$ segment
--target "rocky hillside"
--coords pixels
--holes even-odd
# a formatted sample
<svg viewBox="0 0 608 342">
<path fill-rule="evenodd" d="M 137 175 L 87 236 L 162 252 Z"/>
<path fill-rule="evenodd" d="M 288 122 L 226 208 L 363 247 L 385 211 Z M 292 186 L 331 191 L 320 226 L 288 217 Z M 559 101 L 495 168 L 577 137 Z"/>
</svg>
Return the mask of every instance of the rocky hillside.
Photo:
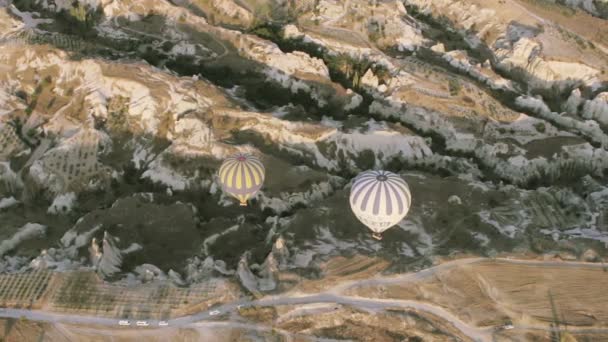
<svg viewBox="0 0 608 342">
<path fill-rule="evenodd" d="M 274 293 L 294 285 L 277 278 L 278 270 L 294 270 L 305 277 L 317 277 L 322 261 L 337 255 L 372 254 L 388 261 L 394 273 L 430 265 L 434 256 L 461 254 L 491 256 L 503 253 L 559 254 L 563 258 L 603 258 L 607 253 L 608 223 L 608 5 L 605 1 L 491 0 L 286 1 L 272 0 L 77 0 L 0 0 L 0 257 L 0 269 L 7 273 L 42 268 L 61 270 L 93 268 L 106 280 L 138 283 L 169 278 L 181 286 L 220 276 L 237 280 L 252 294 Z M 349 211 L 348 198 L 351 178 L 363 170 L 381 168 L 403 175 L 412 190 L 413 205 L 407 218 L 377 242 Z M 216 174 L 223 158 L 237 151 L 258 154 L 267 168 L 266 184 L 246 209 L 220 190 Z"/>
</svg>

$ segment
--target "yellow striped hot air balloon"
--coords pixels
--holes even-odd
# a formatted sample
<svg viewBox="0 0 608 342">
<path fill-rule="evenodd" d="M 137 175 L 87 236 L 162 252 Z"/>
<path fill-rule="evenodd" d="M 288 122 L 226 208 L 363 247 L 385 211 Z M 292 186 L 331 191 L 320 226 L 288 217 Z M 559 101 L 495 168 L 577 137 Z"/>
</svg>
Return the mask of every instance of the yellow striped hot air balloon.
<svg viewBox="0 0 608 342">
<path fill-rule="evenodd" d="M 259 191 L 263 184 L 265 176 L 265 168 L 259 159 L 251 154 L 243 153 L 238 153 L 229 157 L 224 161 L 219 170 L 219 176 L 220 182 L 224 191 L 238 199 L 241 206 L 246 206 L 249 198 L 255 195 L 256 192 Z"/>
</svg>

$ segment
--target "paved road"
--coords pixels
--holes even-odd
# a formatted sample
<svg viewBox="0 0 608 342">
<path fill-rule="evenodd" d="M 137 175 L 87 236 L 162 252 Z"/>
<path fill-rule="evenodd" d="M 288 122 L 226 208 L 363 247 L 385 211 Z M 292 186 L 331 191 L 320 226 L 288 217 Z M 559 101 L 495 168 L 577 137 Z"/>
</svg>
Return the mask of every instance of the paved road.
<svg viewBox="0 0 608 342">
<path fill-rule="evenodd" d="M 543 18 L 530 11 L 525 7 L 515 0 L 508 0 L 510 4 L 516 6 L 530 16 L 544 24 L 547 24 L 547 20 L 546 20 Z"/>
<path fill-rule="evenodd" d="M 169 41 L 166 37 L 160 35 L 139 31 L 123 25 L 118 24 L 118 17 L 113 17 L 112 22 L 116 29 L 132 33 L 132 34 L 144 36 L 158 40 L 162 42 Z M 221 46 L 223 50 L 222 53 L 217 54 L 217 52 L 213 51 L 218 55 L 210 57 L 200 57 L 201 62 L 202 61 L 217 60 L 222 58 L 227 55 L 229 51 L 224 42 L 214 36 L 213 34 L 209 33 L 208 36 L 212 39 L 219 45 Z"/>
<path fill-rule="evenodd" d="M 348 296 L 339 293 L 353 287 L 385 284 L 398 282 L 405 283 L 425 278 L 432 275 L 438 271 L 469 264 L 492 260 L 496 262 L 528 265 L 542 267 L 576 267 L 603 268 L 605 265 L 590 263 L 528 260 L 470 258 L 451 261 L 414 273 L 391 276 L 380 276 L 370 279 L 346 282 L 338 285 L 322 293 L 308 295 L 304 294 L 286 294 L 266 297 L 258 300 L 251 300 L 247 298 L 215 307 L 210 310 L 170 320 L 170 327 L 210 327 L 215 326 L 253 328 L 248 325 L 243 327 L 241 323 L 228 321 L 218 322 L 210 322 L 219 316 L 233 313 L 240 307 L 320 304 L 324 303 L 345 305 L 370 311 L 382 311 L 388 308 L 401 308 L 425 312 L 439 317 L 452 325 L 463 334 L 476 341 L 484 341 L 491 340 L 494 329 L 470 326 L 448 311 L 430 303 L 410 300 L 383 299 Z M 0 317 L 9 318 L 17 318 L 24 317 L 30 320 L 53 323 L 100 325 L 117 327 L 119 319 L 90 316 L 63 314 L 36 310 L 12 309 L 0 309 Z M 569 327 L 569 330 L 592 333 L 608 333 L 608 328 L 583 328 Z M 528 325 L 514 327 L 520 330 L 539 330 L 550 331 L 549 327 L 543 326 Z M 158 326 L 158 320 L 148 320 L 150 328 Z"/>
<path fill-rule="evenodd" d="M 344 282 L 328 290 L 327 292 L 336 294 L 341 293 L 350 288 L 363 286 L 382 285 L 397 283 L 405 283 L 426 278 L 433 275 L 440 270 L 445 270 L 460 266 L 483 262 L 494 262 L 516 264 L 522 264 L 540 267 L 550 267 L 570 268 L 575 267 L 600 268 L 608 268 L 608 265 L 593 263 L 573 261 L 569 262 L 561 261 L 547 261 L 503 258 L 463 258 L 450 261 L 413 273 L 400 274 L 389 276 L 378 276 L 373 278 L 362 280 Z"/>
<path fill-rule="evenodd" d="M 542 17 L 541 17 L 530 11 L 523 5 L 518 2 L 518 0 L 508 0 L 510 4 L 511 4 L 519 8 L 527 14 L 537 20 L 544 24 L 548 24 L 558 26 L 565 30 L 570 31 L 565 27 L 564 27 Z M 604 53 L 608 53 L 608 48 L 602 44 L 598 42 L 594 42 L 595 46 L 600 49 Z M 574 32 L 571 32 L 576 35 L 578 35 Z"/>
<path fill-rule="evenodd" d="M 234 2 L 239 6 L 245 9 L 251 13 L 253 16 L 254 12 L 254 8 L 252 8 L 250 4 L 246 1 L 240 0 L 235 0 Z"/>
<path fill-rule="evenodd" d="M 332 303 L 346 305 L 362 309 L 381 311 L 385 309 L 398 307 L 426 312 L 440 317 L 451 323 L 464 334 L 476 341 L 486 341 L 491 335 L 491 330 L 471 327 L 452 314 L 441 308 L 430 304 L 414 301 L 386 299 L 373 299 L 325 294 L 297 297 L 284 297 L 280 296 L 254 301 L 245 300 L 216 307 L 213 311 L 220 313 L 218 315 L 227 314 L 235 311 L 238 307 L 290 305 L 320 303 Z M 35 310 L 11 309 L 0 309 L 0 317 L 17 319 L 23 317 L 35 321 L 43 322 L 111 326 L 115 327 L 119 324 L 117 319 L 91 316 L 61 314 Z M 204 325 L 204 321 L 212 319 L 209 310 L 197 314 L 170 320 L 170 327 L 190 327 Z M 158 327 L 158 320 L 147 320 L 151 327 Z M 226 326 L 234 325 L 234 322 L 217 323 Z"/>
<path fill-rule="evenodd" d="M 330 19 L 324 22 L 324 25 L 328 26 L 333 27 L 333 25 L 345 17 L 348 12 L 350 4 L 350 0 L 347 0 L 343 3 L 342 8 L 342 12 L 339 16 L 332 19 Z"/>
</svg>

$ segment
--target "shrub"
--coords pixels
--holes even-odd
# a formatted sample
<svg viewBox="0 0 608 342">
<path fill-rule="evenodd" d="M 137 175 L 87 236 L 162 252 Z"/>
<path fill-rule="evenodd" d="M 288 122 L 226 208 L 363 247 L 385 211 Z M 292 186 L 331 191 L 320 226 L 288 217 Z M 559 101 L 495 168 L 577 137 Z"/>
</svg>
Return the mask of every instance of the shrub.
<svg viewBox="0 0 608 342">
<path fill-rule="evenodd" d="M 95 8 L 88 5 L 84 5 L 78 2 L 74 2 L 69 10 L 63 10 L 58 13 L 56 23 L 60 25 L 63 32 L 89 38 L 97 36 L 97 33 L 94 26 L 100 21 L 103 15 L 103 10 L 101 6 Z"/>
<path fill-rule="evenodd" d="M 27 101 L 28 97 L 27 93 L 26 92 L 22 90 L 18 90 L 14 95 L 20 98 L 25 101 Z"/>
<path fill-rule="evenodd" d="M 534 127 L 538 133 L 544 133 L 546 131 L 546 127 L 544 122 L 539 122 L 535 124 L 534 123 Z"/>
<path fill-rule="evenodd" d="M 456 96 L 460 93 L 461 87 L 459 80 L 454 78 L 455 79 L 450 79 L 448 83 L 449 91 L 451 96 Z"/>
</svg>

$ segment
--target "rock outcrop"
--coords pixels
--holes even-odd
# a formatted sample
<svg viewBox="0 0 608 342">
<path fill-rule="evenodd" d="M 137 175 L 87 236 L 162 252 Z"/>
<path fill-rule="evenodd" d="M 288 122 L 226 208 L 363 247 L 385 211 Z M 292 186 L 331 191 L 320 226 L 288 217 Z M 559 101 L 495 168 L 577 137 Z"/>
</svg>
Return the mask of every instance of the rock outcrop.
<svg viewBox="0 0 608 342">
<path fill-rule="evenodd" d="M 97 240 L 93 237 L 90 249 L 92 263 L 96 268 L 98 274 L 103 278 L 107 278 L 112 276 L 121 271 L 122 262 L 123 258 L 121 250 L 117 246 L 116 238 L 111 235 L 105 230 L 101 243 L 101 247 L 99 247 Z"/>
</svg>

